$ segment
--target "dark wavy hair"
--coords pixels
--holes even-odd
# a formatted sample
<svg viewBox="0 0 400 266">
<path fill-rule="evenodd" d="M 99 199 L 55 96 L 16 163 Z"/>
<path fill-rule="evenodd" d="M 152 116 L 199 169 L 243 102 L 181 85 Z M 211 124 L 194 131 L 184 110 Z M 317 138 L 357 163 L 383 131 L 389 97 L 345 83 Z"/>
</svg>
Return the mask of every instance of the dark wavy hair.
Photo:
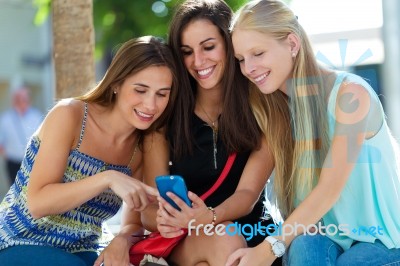
<svg viewBox="0 0 400 266">
<path fill-rule="evenodd" d="M 181 50 L 181 36 L 184 29 L 191 21 L 195 20 L 204 19 L 209 21 L 217 27 L 224 41 L 226 49 L 226 63 L 224 74 L 222 79 L 223 97 L 223 110 L 219 122 L 219 132 L 228 152 L 241 152 L 255 149 L 260 146 L 261 133 L 250 107 L 249 98 L 248 81 L 241 73 L 239 65 L 234 56 L 234 51 L 229 30 L 229 26 L 233 13 L 229 6 L 222 0 L 186 0 L 177 7 L 170 25 L 168 39 L 168 43 L 172 50 L 173 55 L 176 60 L 179 76 L 179 93 L 175 105 L 174 114 L 167 130 L 168 132 L 167 136 L 171 137 L 174 144 L 173 153 L 176 158 L 191 153 L 194 145 L 193 141 L 191 119 L 195 107 L 196 83 L 195 79 L 189 74 L 184 64 L 184 59 Z"/>
</svg>

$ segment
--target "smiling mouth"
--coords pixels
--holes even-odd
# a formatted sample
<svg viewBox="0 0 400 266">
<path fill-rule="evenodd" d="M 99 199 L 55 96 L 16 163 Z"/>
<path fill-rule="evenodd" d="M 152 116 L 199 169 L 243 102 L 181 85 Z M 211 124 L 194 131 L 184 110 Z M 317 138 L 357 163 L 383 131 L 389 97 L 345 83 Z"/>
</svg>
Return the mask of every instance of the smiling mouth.
<svg viewBox="0 0 400 266">
<path fill-rule="evenodd" d="M 200 78 L 204 78 L 209 76 L 212 72 L 214 68 L 214 67 L 215 66 L 211 67 L 201 70 L 197 71 L 197 75 L 198 74 Z"/>
<path fill-rule="evenodd" d="M 150 115 L 142 112 L 135 109 L 136 114 L 140 117 L 144 118 L 145 119 L 150 119 L 154 117 L 154 115 Z"/>
<path fill-rule="evenodd" d="M 262 81 L 268 76 L 269 76 L 270 72 L 266 73 L 265 73 L 255 78 L 254 77 L 254 81 L 257 83 L 260 83 Z"/>
</svg>

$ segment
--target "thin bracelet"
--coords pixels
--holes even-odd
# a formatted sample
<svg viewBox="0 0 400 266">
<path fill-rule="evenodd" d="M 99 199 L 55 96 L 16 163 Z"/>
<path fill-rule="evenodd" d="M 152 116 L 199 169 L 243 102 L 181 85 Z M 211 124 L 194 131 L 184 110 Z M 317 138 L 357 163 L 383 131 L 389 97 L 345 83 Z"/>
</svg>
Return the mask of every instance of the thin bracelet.
<svg viewBox="0 0 400 266">
<path fill-rule="evenodd" d="M 211 207 L 208 207 L 208 209 L 212 211 L 213 217 L 211 224 L 214 226 L 216 222 L 217 217 L 215 209 Z"/>
</svg>

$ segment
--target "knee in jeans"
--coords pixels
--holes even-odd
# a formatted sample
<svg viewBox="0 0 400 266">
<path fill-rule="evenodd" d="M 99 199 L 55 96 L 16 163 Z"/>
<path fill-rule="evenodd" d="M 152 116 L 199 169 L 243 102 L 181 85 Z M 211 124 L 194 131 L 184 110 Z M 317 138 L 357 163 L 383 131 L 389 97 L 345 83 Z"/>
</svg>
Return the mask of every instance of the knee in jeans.
<svg viewBox="0 0 400 266">
<path fill-rule="evenodd" d="M 296 237 L 295 237 L 293 241 L 291 242 L 290 249 L 291 250 L 298 252 L 302 252 L 302 251 L 307 249 L 307 246 L 310 240 L 310 236 L 304 235 L 300 235 Z"/>
<path fill-rule="evenodd" d="M 288 249 L 284 259 L 285 262 L 284 265 L 307 265 L 307 261 L 306 256 L 303 256 L 308 253 L 307 252 L 309 240 L 307 236 L 305 235 L 299 235 L 292 241 Z"/>
</svg>

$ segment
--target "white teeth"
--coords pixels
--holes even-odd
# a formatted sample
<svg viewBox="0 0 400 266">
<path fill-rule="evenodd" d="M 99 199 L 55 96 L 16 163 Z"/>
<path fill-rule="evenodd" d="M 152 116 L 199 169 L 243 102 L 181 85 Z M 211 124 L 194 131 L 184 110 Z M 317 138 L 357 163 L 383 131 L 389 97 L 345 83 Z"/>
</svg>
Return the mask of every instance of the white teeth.
<svg viewBox="0 0 400 266">
<path fill-rule="evenodd" d="M 149 115 L 139 111 L 135 111 L 139 114 L 138 115 L 142 116 L 146 118 L 150 118 L 154 116 L 153 115 Z"/>
<path fill-rule="evenodd" d="M 258 82 L 267 77 L 267 74 L 264 74 L 254 79 L 257 83 Z"/>
<path fill-rule="evenodd" d="M 208 74 L 212 71 L 213 67 L 212 67 L 199 71 L 198 72 L 199 75 L 203 76 Z"/>
</svg>

